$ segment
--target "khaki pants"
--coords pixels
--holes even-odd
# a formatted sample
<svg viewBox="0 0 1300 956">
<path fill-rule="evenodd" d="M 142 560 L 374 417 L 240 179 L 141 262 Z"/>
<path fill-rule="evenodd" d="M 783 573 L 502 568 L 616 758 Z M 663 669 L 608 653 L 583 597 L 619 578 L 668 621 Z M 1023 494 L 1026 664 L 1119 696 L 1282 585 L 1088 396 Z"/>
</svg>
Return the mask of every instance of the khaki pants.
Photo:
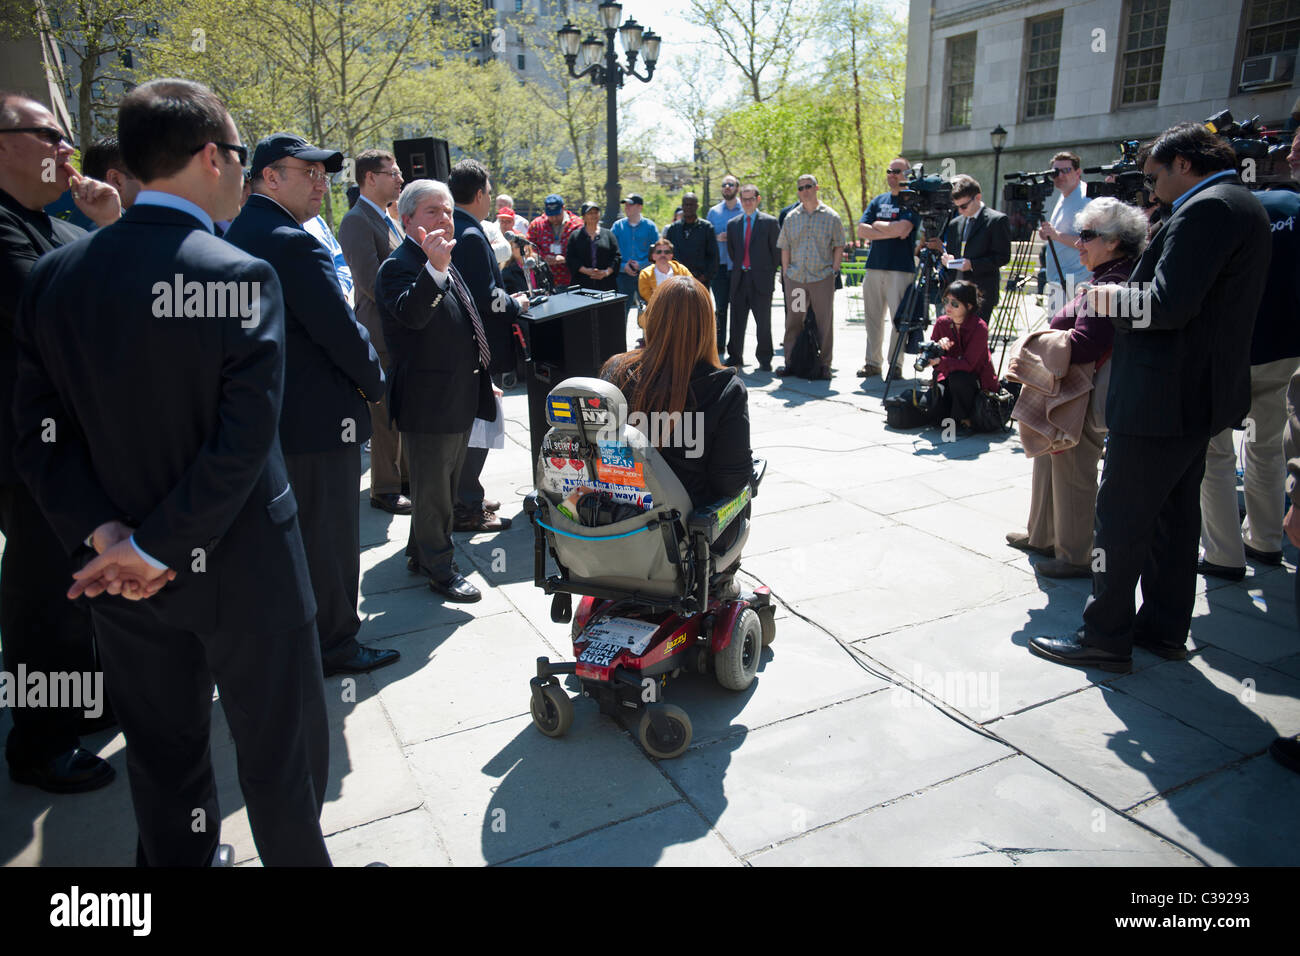
<svg viewBox="0 0 1300 956">
<path fill-rule="evenodd" d="M 890 328 L 889 341 L 889 352 L 892 357 L 898 340 L 898 331 L 892 326 L 896 311 L 905 292 L 911 283 L 913 277 L 912 273 L 893 270 L 879 270 L 867 269 L 863 284 L 863 304 L 866 328 L 866 341 L 865 364 L 884 367 L 885 363 L 882 356 L 886 325 Z M 890 315 L 886 319 L 886 309 Z"/>
<path fill-rule="evenodd" d="M 1282 529 L 1285 470 L 1283 434 L 1287 414 L 1286 393 L 1289 380 L 1300 360 L 1289 358 L 1251 367 L 1251 405 L 1245 437 L 1254 439 L 1245 443 L 1245 498 L 1247 515 L 1243 525 L 1238 508 L 1236 470 L 1237 458 L 1233 428 L 1225 429 L 1210 440 L 1206 458 L 1205 474 L 1200 490 L 1202 517 L 1202 540 L 1206 562 L 1235 569 L 1246 565 L 1243 541 L 1258 551 L 1277 552 L 1283 547 Z"/>
<path fill-rule="evenodd" d="M 1090 565 L 1092 560 L 1093 531 L 1098 484 L 1098 464 L 1103 448 L 1104 432 L 1095 429 L 1090 412 L 1084 423 L 1079 444 L 1059 454 L 1045 454 L 1034 458 L 1028 528 L 1030 546 L 1042 548 L 1054 547 L 1056 559 L 1075 565 Z"/>
<path fill-rule="evenodd" d="M 834 317 L 834 275 L 825 279 L 811 283 L 788 282 L 785 290 L 786 318 L 784 341 L 784 353 L 787 363 L 793 353 L 794 345 L 803 327 L 808 308 L 814 311 L 820 346 L 822 367 L 828 369 L 832 366 Z"/>
</svg>

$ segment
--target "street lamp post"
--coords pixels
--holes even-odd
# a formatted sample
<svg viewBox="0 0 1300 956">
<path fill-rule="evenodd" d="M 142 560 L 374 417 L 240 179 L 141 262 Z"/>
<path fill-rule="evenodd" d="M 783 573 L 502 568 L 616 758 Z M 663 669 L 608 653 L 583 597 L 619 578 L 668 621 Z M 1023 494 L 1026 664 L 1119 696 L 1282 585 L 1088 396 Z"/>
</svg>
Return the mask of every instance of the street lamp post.
<svg viewBox="0 0 1300 956">
<path fill-rule="evenodd" d="M 999 176 L 1000 166 L 1000 155 L 1004 148 L 1008 133 L 999 123 L 990 133 L 993 151 L 995 153 L 993 207 L 997 211 L 999 197 L 1001 192 Z"/>
<path fill-rule="evenodd" d="M 557 33 L 569 74 L 573 79 L 590 75 L 593 83 L 606 88 L 607 137 L 606 226 L 610 225 L 619 217 L 620 205 L 619 166 L 617 136 L 617 91 L 623 84 L 625 76 L 631 76 L 648 83 L 653 75 L 662 39 L 630 18 L 619 27 L 622 5 L 614 0 L 606 0 L 597 7 L 606 38 L 604 44 L 592 33 L 583 39 L 580 30 L 568 21 Z M 614 42 L 616 33 L 620 38 L 626 57 L 626 67 L 619 64 Z M 636 72 L 635 64 L 639 53 L 647 66 L 645 76 Z"/>
</svg>

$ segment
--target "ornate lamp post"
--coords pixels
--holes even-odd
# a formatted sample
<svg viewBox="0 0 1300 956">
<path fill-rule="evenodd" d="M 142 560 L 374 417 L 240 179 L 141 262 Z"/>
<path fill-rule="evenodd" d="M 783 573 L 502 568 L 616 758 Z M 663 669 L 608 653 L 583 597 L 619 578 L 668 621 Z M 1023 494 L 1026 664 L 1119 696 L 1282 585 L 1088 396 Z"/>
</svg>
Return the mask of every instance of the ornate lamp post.
<svg viewBox="0 0 1300 956">
<path fill-rule="evenodd" d="M 661 38 L 630 18 L 619 27 L 622 5 L 614 0 L 606 0 L 597 7 L 605 35 L 604 43 L 592 33 L 583 39 L 580 30 L 569 22 L 556 32 L 570 76 L 580 78 L 590 75 L 594 85 L 605 87 L 607 103 L 607 139 L 606 226 L 611 224 L 619 217 L 621 196 L 619 182 L 617 131 L 617 91 L 623 84 L 625 76 L 632 76 L 644 82 L 650 82 L 658 58 Z M 620 38 L 626 57 L 626 66 L 620 65 L 614 43 L 616 33 Z M 636 72 L 635 65 L 639 53 L 645 61 L 646 71 L 644 76 Z"/>
<path fill-rule="evenodd" d="M 996 211 L 998 205 L 998 201 L 1001 191 L 999 183 L 1000 155 L 1004 148 L 1008 133 L 999 123 L 990 133 L 992 146 L 995 156 L 993 195 L 993 207 Z"/>
</svg>

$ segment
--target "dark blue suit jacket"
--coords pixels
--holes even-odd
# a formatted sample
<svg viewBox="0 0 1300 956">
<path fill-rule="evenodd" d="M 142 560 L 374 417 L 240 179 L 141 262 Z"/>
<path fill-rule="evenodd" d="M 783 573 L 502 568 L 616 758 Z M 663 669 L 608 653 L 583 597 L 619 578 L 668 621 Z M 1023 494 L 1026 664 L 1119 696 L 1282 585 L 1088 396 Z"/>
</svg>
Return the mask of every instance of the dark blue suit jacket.
<svg viewBox="0 0 1300 956">
<path fill-rule="evenodd" d="M 777 243 L 780 227 L 775 217 L 760 211 L 755 216 L 750 239 L 750 266 L 755 278 L 770 291 L 775 286 L 775 275 L 781 264 L 781 258 Z M 726 228 L 728 252 L 731 262 L 730 284 L 733 294 L 738 287 L 741 279 L 744 254 L 744 230 L 745 214 L 733 217 L 728 223 Z"/>
<path fill-rule="evenodd" d="M 453 215 L 455 246 L 452 253 L 452 260 L 475 301 L 484 326 L 491 354 L 491 372 L 511 371 L 515 368 L 512 338 L 513 320 L 520 314 L 521 308 L 506 292 L 499 265 L 479 222 L 462 209 L 456 208 Z"/>
<path fill-rule="evenodd" d="M 366 401 L 378 401 L 383 394 L 384 374 L 368 334 L 342 296 L 330 255 L 315 238 L 301 228 L 279 204 L 258 194 L 251 195 L 224 239 L 273 266 L 279 277 L 285 302 L 286 350 L 286 373 L 279 435 L 286 454 L 336 451 L 369 438 L 372 431 Z"/>
<path fill-rule="evenodd" d="M 234 629 L 271 634 L 311 621 L 316 610 L 289 482 L 276 431 L 283 389 L 284 315 L 279 281 L 273 268 L 208 233 L 192 215 L 158 206 L 136 205 L 118 222 L 42 257 L 30 275 L 18 315 L 16 334 L 19 356 L 14 417 L 17 430 L 16 466 L 69 554 L 101 523 L 118 518 L 134 526 L 138 547 L 178 572 L 177 579 L 141 605 L 170 625 L 200 632 Z M 204 296 L 176 315 L 174 285 L 176 275 L 205 289 L 241 288 L 257 297 L 257 321 L 246 320 L 228 302 Z"/>
<path fill-rule="evenodd" d="M 495 421 L 496 407 L 489 376 L 481 369 L 472 322 L 450 282 L 441 290 L 425 266 L 428 260 L 421 248 L 408 236 L 379 268 L 374 293 L 382 315 L 384 337 L 389 347 L 390 371 L 388 398 L 391 419 L 401 431 L 435 434 L 445 434 L 468 431 L 475 417 Z"/>
</svg>

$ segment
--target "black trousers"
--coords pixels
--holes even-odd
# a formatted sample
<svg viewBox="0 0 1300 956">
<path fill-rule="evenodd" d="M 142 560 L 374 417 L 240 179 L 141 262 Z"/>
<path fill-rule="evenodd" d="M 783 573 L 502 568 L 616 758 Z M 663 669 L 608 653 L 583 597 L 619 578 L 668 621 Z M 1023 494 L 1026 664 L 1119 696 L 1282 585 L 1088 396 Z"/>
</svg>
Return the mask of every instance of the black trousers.
<svg viewBox="0 0 1300 956">
<path fill-rule="evenodd" d="M 24 484 L 0 484 L 0 529 L 6 540 L 0 572 L 0 642 L 3 646 L 3 670 L 16 676 L 20 664 L 28 673 L 87 672 L 98 671 L 89 614 L 64 596 L 72 581 L 73 565 L 56 535 Z M 31 768 L 78 745 L 77 726 L 83 712 L 77 709 L 12 707 L 13 726 L 6 741 L 6 759 L 11 767 Z"/>
<path fill-rule="evenodd" d="M 760 281 L 752 270 L 742 270 L 734 295 L 730 301 L 730 338 L 726 355 L 742 361 L 744 354 L 746 325 L 749 313 L 753 312 L 757 337 L 757 358 L 760 363 L 770 363 L 774 354 L 771 327 L 772 282 Z"/>
<path fill-rule="evenodd" d="M 725 349 L 728 326 L 728 308 L 730 296 L 730 266 L 720 264 L 719 269 L 712 279 L 711 288 L 716 306 L 717 346 L 721 356 Z"/>
<path fill-rule="evenodd" d="M 949 372 L 940 386 L 939 403 L 940 421 L 950 417 L 958 422 L 972 419 L 977 398 L 980 390 L 979 380 L 972 372 L 958 371 Z"/>
<path fill-rule="evenodd" d="M 443 434 L 402 432 L 402 439 L 408 452 L 413 510 L 406 555 L 415 558 L 424 572 L 434 580 L 445 581 L 454 575 L 454 549 L 451 537 L 458 486 L 466 455 L 469 429 L 462 432 Z"/>
<path fill-rule="evenodd" d="M 1098 570 L 1093 573 L 1093 592 L 1084 607 L 1084 644 L 1117 653 L 1130 653 L 1135 638 L 1179 648 L 1186 643 L 1195 599 L 1197 558 L 1201 523 L 1199 494 L 1209 436 L 1143 437 L 1109 432 L 1104 465 L 1098 492 L 1095 525 L 1095 544 Z M 1143 598 L 1140 611 L 1134 612 L 1134 590 L 1140 578 Z"/>
<path fill-rule="evenodd" d="M 483 503 L 485 492 L 480 480 L 481 473 L 488 453 L 488 448 L 467 448 L 458 484 L 455 513 L 471 519 L 483 514 Z"/>
<path fill-rule="evenodd" d="M 360 572 L 358 495 L 361 470 L 360 445 L 354 444 L 339 451 L 284 455 L 299 510 L 298 518 L 317 605 L 316 626 L 320 642 L 320 658 L 327 667 L 350 658 L 360 648 L 356 636 L 361 626 L 357 610 Z"/>
<path fill-rule="evenodd" d="M 139 834 L 137 863 L 152 866 L 205 866 L 218 846 L 221 815 L 211 763 L 209 742 L 214 679 L 237 751 L 239 779 L 255 842 L 264 866 L 330 866 L 319 821 L 328 775 L 328 732 L 317 635 L 313 622 L 279 633 L 191 632 L 162 624 L 145 601 L 135 603 L 104 597 L 95 599 L 93 612 L 108 686 L 127 745 L 127 766 Z"/>
</svg>

